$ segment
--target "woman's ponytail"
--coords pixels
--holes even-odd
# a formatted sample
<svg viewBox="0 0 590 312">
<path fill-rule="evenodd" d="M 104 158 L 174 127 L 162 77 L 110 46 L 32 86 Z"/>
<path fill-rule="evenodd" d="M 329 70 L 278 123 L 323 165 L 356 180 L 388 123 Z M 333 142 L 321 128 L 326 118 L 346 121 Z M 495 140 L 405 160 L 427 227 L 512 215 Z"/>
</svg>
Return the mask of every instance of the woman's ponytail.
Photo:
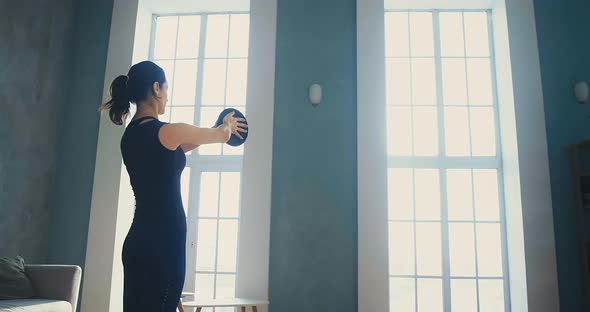
<svg viewBox="0 0 590 312">
<path fill-rule="evenodd" d="M 129 78 L 125 75 L 121 75 L 114 79 L 110 87 L 110 91 L 111 99 L 107 102 L 103 104 L 102 109 L 104 110 L 108 110 L 110 118 L 114 124 L 121 125 L 125 122 L 124 121 L 129 113 L 130 105 L 130 100 L 127 86 Z"/>
<path fill-rule="evenodd" d="M 143 61 L 132 66 L 127 75 L 121 75 L 114 79 L 110 87 L 110 91 L 111 99 L 101 106 L 101 110 L 108 110 L 111 121 L 118 125 L 122 125 L 129 113 L 130 107 L 130 102 L 140 106 L 144 101 L 148 100 L 151 95 L 154 95 L 153 85 L 157 81 L 162 87 L 166 81 L 166 77 L 162 68 L 150 61 Z"/>
</svg>

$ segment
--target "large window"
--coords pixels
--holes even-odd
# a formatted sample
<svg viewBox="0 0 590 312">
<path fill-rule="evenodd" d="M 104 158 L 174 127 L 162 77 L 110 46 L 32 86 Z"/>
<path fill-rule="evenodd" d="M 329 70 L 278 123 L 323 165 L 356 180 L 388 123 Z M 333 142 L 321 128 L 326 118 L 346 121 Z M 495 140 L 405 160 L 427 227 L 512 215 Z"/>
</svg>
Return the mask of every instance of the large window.
<svg viewBox="0 0 590 312">
<path fill-rule="evenodd" d="M 509 310 L 505 226 L 498 117 L 490 11 L 386 11 L 385 16 L 385 47 L 387 122 L 390 310 L 395 312 L 420 311 L 464 311 L 497 312 Z"/>
<path fill-rule="evenodd" d="M 249 14 L 245 12 L 211 14 L 156 16 L 154 20 L 150 58 L 165 70 L 169 85 L 169 105 L 165 115 L 160 117 L 163 121 L 188 123 L 203 127 L 212 127 L 220 112 L 227 107 L 236 108 L 245 113 L 248 59 L 249 27 Z M 198 299 L 235 297 L 240 207 L 241 171 L 243 149 L 220 144 L 203 146 L 187 155 L 187 166 L 182 177 L 182 195 L 187 212 L 188 236 L 186 289 L 195 291 Z M 217 311 L 232 311 L 233 309 L 217 309 Z"/>
</svg>

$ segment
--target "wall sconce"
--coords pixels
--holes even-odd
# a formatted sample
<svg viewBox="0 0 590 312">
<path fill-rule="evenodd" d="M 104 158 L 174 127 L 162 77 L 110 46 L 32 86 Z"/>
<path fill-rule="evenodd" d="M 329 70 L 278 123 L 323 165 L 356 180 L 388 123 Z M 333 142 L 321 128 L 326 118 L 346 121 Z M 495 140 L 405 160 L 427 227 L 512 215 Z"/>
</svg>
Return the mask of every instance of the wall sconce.
<svg viewBox="0 0 590 312">
<path fill-rule="evenodd" d="M 576 100 L 577 100 L 579 104 L 584 104 L 588 102 L 589 94 L 589 86 L 587 82 L 585 81 L 580 81 L 575 84 L 575 92 Z"/>
<path fill-rule="evenodd" d="M 309 88 L 309 99 L 312 104 L 314 107 L 319 105 L 321 101 L 322 95 L 322 89 L 320 85 L 318 84 L 312 84 Z"/>
</svg>

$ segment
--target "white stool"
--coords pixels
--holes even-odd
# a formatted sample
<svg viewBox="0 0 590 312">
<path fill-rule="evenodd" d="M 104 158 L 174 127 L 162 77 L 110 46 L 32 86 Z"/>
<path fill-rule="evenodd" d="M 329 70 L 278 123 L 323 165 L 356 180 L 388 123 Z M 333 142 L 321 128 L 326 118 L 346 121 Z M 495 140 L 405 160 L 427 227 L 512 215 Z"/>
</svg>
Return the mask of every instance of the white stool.
<svg viewBox="0 0 590 312">
<path fill-rule="evenodd" d="M 202 300 L 188 301 L 182 303 L 184 307 L 195 307 L 197 312 L 200 312 L 202 308 L 211 307 L 237 307 L 241 308 L 241 312 L 246 312 L 247 307 L 251 307 L 253 312 L 257 312 L 258 311 L 257 307 L 270 304 L 267 300 L 246 299 L 242 298 L 233 298 L 229 299 L 224 299 Z"/>
<path fill-rule="evenodd" d="M 190 292 L 182 292 L 181 294 L 181 298 L 179 304 L 178 302 L 177 311 L 180 312 L 184 312 L 184 308 L 183 304 L 182 299 L 187 297 L 190 296 L 194 296 L 194 293 Z"/>
</svg>

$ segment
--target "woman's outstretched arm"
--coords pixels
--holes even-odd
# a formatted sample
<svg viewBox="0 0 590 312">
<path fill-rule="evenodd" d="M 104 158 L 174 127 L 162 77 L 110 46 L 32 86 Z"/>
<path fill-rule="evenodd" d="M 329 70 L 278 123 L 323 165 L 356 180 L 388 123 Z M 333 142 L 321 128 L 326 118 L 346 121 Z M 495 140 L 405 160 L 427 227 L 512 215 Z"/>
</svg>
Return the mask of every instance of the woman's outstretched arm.
<svg viewBox="0 0 590 312">
<path fill-rule="evenodd" d="M 171 150 L 176 150 L 180 145 L 185 153 L 203 144 L 224 143 L 228 141 L 233 133 L 241 138 L 240 132 L 247 133 L 247 125 L 243 123 L 244 118 L 233 118 L 233 112 L 225 116 L 221 125 L 216 128 L 201 128 L 191 125 L 183 123 L 179 123 L 167 124 L 162 127 L 159 132 L 159 140 L 165 147 Z"/>
</svg>

